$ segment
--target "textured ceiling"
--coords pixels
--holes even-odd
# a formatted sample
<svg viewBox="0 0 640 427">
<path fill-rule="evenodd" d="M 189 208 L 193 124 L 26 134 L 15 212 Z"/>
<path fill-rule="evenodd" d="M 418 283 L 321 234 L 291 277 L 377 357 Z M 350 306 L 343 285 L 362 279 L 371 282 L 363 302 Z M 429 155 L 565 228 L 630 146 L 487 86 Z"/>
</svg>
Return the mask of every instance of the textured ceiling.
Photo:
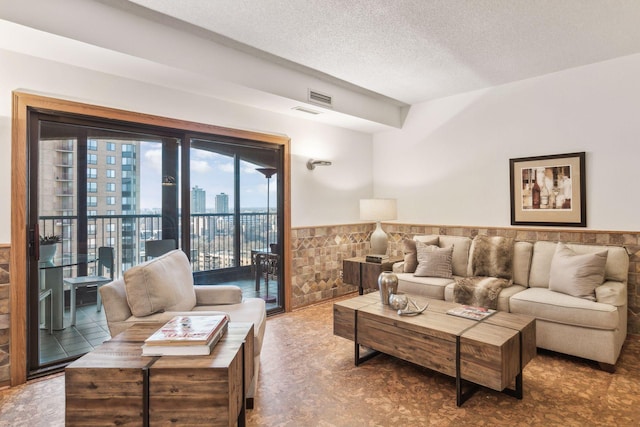
<svg viewBox="0 0 640 427">
<path fill-rule="evenodd" d="M 205 29 L 239 43 L 262 51 L 377 93 L 409 104 L 518 80 L 640 52 L 640 0 L 312 0 L 132 0 L 131 2 Z"/>
</svg>

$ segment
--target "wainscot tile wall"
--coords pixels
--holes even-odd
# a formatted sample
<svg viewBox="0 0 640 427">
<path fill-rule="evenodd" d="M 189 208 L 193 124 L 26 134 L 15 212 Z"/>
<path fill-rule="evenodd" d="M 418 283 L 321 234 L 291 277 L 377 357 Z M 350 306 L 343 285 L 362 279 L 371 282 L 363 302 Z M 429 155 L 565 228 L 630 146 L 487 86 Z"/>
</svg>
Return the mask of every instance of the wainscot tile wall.
<svg viewBox="0 0 640 427">
<path fill-rule="evenodd" d="M 9 383 L 10 379 L 10 355 L 9 351 L 10 341 L 10 291 L 9 276 L 10 250 L 7 245 L 0 245 L 0 387 Z"/>
<path fill-rule="evenodd" d="M 292 308 L 297 308 L 357 291 L 356 287 L 342 283 L 342 259 L 367 255 L 369 237 L 374 228 L 374 224 L 341 225 L 297 228 L 292 229 Z M 443 226 L 387 223 L 382 226 L 389 235 L 389 254 L 394 255 L 401 255 L 401 243 L 403 239 L 423 234 L 435 234 L 473 237 L 477 235 L 504 236 L 526 241 L 558 241 L 573 243 L 624 246 L 630 256 L 628 284 L 628 333 L 633 334 L 640 334 L 640 232 L 601 231 L 570 229 L 489 228 L 462 226 Z"/>
</svg>

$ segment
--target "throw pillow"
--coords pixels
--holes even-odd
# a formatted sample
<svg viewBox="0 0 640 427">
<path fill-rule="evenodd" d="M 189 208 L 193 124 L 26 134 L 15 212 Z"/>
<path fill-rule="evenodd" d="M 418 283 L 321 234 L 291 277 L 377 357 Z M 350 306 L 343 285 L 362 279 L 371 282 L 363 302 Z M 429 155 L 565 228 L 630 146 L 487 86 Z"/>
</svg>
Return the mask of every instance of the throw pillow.
<svg viewBox="0 0 640 427">
<path fill-rule="evenodd" d="M 427 238 L 424 236 L 415 236 L 414 239 L 403 239 L 403 249 L 404 259 L 403 272 L 408 273 L 414 273 L 418 264 L 417 255 L 416 243 L 419 241 L 431 245 L 438 245 L 438 236 L 431 238 Z"/>
<path fill-rule="evenodd" d="M 471 250 L 471 261 L 469 265 L 468 276 L 482 276 L 512 279 L 514 242 L 513 238 L 497 236 L 491 236 L 478 235 L 473 240 Z"/>
<path fill-rule="evenodd" d="M 558 243 L 557 247 L 552 259 L 550 268 L 549 287 L 550 290 L 590 300 L 595 302 L 595 288 L 604 282 L 605 268 L 608 252 L 607 250 L 595 253 L 577 255 L 573 250 L 562 243 Z"/>
<path fill-rule="evenodd" d="M 421 242 L 416 242 L 418 265 L 415 271 L 414 275 L 420 277 L 429 277 L 452 278 L 452 262 L 453 246 L 442 248 L 432 245 L 427 245 Z"/>
<path fill-rule="evenodd" d="M 403 242 L 403 248 L 404 260 L 403 271 L 406 273 L 414 273 L 418 263 L 417 258 L 417 254 L 416 243 L 414 240 L 406 239 Z"/>
<path fill-rule="evenodd" d="M 191 267 L 188 259 L 182 250 L 174 250 L 166 254 L 147 262 L 140 264 L 125 271 L 124 278 L 128 304 L 133 315 L 137 317 L 143 317 L 155 313 L 165 311 L 189 311 L 196 305 L 196 298 Z"/>
</svg>

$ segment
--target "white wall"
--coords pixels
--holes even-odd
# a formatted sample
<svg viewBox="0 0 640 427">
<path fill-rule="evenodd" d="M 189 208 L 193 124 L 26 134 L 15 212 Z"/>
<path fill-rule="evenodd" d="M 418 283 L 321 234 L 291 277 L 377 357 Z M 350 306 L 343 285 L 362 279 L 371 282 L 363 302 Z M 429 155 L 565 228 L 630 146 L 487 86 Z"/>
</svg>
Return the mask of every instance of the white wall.
<svg viewBox="0 0 640 427">
<path fill-rule="evenodd" d="M 510 227 L 509 159 L 522 157 L 586 151 L 587 229 L 619 231 L 640 231 L 640 198 L 637 191 L 640 157 L 640 58 L 639 54 L 487 89 L 441 99 L 413 106 L 403 128 L 374 135 L 374 188 L 376 197 L 398 197 L 399 222 L 431 224 Z"/>
<path fill-rule="evenodd" d="M 372 196 L 371 174 L 372 152 L 370 135 L 265 111 L 194 94 L 28 56 L 0 49 L 0 153 L 0 193 L 3 201 L 0 205 L 0 243 L 10 243 L 11 143 L 11 92 L 18 89 L 33 91 L 46 95 L 127 110 L 221 126 L 287 135 L 291 138 L 292 223 L 293 227 L 302 226 L 339 224 L 354 222 L 358 216 L 358 199 Z M 312 171 L 307 170 L 306 161 L 311 157 L 334 161 L 331 167 L 319 167 Z"/>
</svg>

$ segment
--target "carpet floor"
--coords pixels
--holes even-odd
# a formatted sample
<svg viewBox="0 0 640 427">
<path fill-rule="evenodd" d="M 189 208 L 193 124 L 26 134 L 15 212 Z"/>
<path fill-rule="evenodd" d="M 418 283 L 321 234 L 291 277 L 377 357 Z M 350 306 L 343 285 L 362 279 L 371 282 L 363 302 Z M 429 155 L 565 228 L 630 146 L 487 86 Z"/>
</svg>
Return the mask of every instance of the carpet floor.
<svg viewBox="0 0 640 427">
<path fill-rule="evenodd" d="M 247 411 L 247 426 L 497 426 L 640 426 L 640 336 L 630 336 L 624 346 L 614 375 L 601 371 L 594 362 L 542 350 L 524 369 L 524 398 L 520 400 L 482 387 L 460 409 L 456 406 L 455 379 L 385 355 L 380 355 L 356 368 L 353 363 L 353 343 L 332 334 L 332 303 L 328 302 L 269 318 L 262 352 L 258 394 L 255 400 L 255 409 Z M 0 391 L 0 426 L 64 426 L 64 374 L 59 374 L 48 378 L 32 381 L 24 385 Z"/>
</svg>

